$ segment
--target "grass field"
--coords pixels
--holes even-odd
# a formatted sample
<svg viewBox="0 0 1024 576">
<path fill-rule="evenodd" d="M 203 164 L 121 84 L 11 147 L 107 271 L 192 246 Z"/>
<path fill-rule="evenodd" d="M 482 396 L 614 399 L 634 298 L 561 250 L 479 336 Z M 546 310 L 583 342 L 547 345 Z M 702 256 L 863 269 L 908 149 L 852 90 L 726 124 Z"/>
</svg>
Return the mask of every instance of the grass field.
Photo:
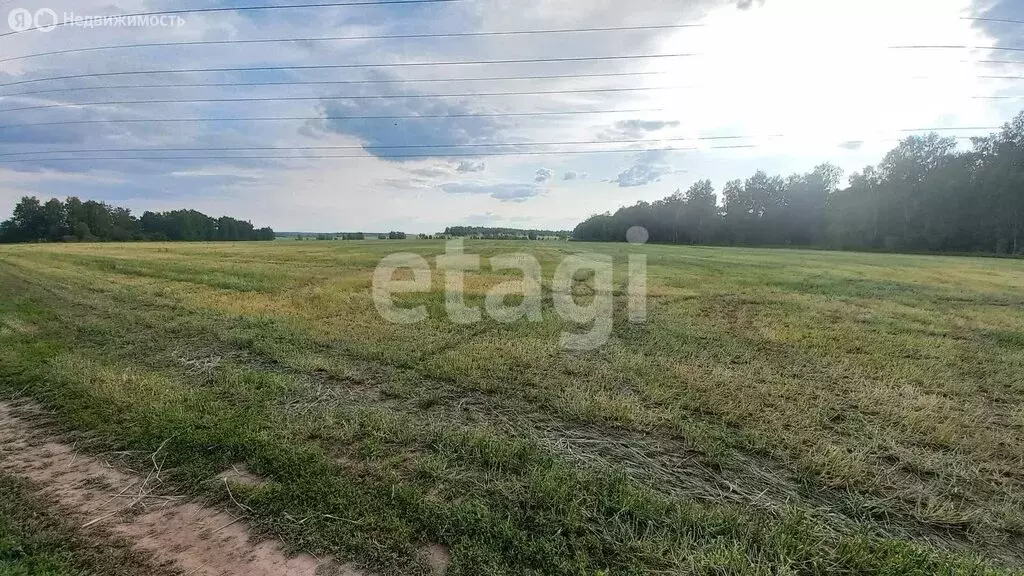
<svg viewBox="0 0 1024 576">
<path fill-rule="evenodd" d="M 26 245 L 0 247 L 0 395 L 34 400 L 49 409 L 69 432 L 88 432 L 100 448 L 165 453 L 167 474 L 182 491 L 225 502 L 241 499 L 258 530 L 278 536 L 295 549 L 353 559 L 383 574 L 428 574 L 418 548 L 439 542 L 452 550 L 451 574 L 934 574 L 1014 572 L 1024 566 L 1024 262 L 1017 260 L 721 248 L 470 241 L 466 250 L 486 256 L 523 250 L 541 259 L 546 282 L 563 256 L 583 250 L 613 255 L 620 286 L 628 253 L 648 255 L 648 322 L 628 324 L 621 291 L 616 291 L 616 324 L 608 345 L 590 352 L 566 352 L 557 343 L 568 324 L 545 305 L 543 322 L 454 324 L 443 317 L 443 277 L 434 274 L 435 292 L 404 299 L 429 306 L 431 319 L 407 326 L 383 323 L 369 295 L 372 270 L 386 254 L 407 250 L 431 259 L 445 249 L 440 240 L 224 244 Z M 235 462 L 271 481 L 229 496 L 223 485 L 208 481 Z M 508 276 L 482 271 L 465 282 L 472 303 Z"/>
</svg>

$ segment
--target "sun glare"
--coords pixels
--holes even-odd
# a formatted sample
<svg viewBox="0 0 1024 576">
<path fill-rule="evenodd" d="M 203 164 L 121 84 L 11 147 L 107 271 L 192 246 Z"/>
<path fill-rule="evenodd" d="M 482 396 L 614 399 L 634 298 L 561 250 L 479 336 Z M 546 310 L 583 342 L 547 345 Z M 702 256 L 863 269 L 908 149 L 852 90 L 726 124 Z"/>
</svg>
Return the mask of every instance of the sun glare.
<svg viewBox="0 0 1024 576">
<path fill-rule="evenodd" d="M 969 4 L 963 0 L 917 0 L 895 3 L 882 0 L 844 4 L 806 0 L 778 0 L 747 10 L 724 9 L 707 15 L 704 28 L 682 30 L 667 42 L 664 52 L 699 54 L 651 66 L 667 73 L 659 82 L 684 88 L 659 93 L 654 99 L 689 131 L 704 134 L 786 134 L 785 142 L 811 144 L 896 137 L 899 129 L 939 126 L 955 110 L 959 121 L 984 116 L 984 108 L 975 97 L 990 95 L 999 85 L 976 77 L 985 73 L 983 65 L 975 62 L 985 51 L 918 46 L 948 45 L 979 47 L 991 45 L 993 41 L 962 18 Z"/>
</svg>

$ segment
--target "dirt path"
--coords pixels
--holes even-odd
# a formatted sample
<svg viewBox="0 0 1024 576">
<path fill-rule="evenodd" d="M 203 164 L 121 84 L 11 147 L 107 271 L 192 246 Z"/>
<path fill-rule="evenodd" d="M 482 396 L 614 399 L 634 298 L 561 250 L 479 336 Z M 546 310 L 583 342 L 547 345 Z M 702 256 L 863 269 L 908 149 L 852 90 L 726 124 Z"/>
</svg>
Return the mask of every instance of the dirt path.
<svg viewBox="0 0 1024 576">
<path fill-rule="evenodd" d="M 153 490 L 161 484 L 158 458 L 154 458 L 154 468 L 145 476 L 118 469 L 105 462 L 78 453 L 71 447 L 31 424 L 25 416 L 28 410 L 0 401 L 0 466 L 5 472 L 24 477 L 40 488 L 43 495 L 59 503 L 61 508 L 81 519 L 83 531 L 99 525 L 114 535 L 122 536 L 160 563 L 168 563 L 190 576 L 312 576 L 319 574 L 338 576 L 369 576 L 366 572 L 328 562 L 321 562 L 307 554 L 288 558 L 274 541 L 250 542 L 247 526 L 237 517 Z"/>
</svg>

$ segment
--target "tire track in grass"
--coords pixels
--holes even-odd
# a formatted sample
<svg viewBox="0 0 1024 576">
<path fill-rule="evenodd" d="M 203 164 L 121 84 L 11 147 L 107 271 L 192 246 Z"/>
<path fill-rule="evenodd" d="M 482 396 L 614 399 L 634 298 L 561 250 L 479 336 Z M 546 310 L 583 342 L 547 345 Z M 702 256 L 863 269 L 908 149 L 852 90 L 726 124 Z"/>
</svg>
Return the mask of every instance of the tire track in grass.
<svg viewBox="0 0 1024 576">
<path fill-rule="evenodd" d="M 322 562 L 305 553 L 289 558 L 274 541 L 252 542 L 243 518 L 197 504 L 167 493 L 161 487 L 159 450 L 152 455 L 153 469 L 145 476 L 116 468 L 93 457 L 85 455 L 30 422 L 25 414 L 33 408 L 0 401 L 0 461 L 6 473 L 21 477 L 40 487 L 42 493 L 79 519 L 83 530 L 102 528 L 126 539 L 137 549 L 192 576 L 313 576 L 329 566 L 335 576 L 369 576 L 349 566 L 333 566 L 331 561 Z"/>
</svg>

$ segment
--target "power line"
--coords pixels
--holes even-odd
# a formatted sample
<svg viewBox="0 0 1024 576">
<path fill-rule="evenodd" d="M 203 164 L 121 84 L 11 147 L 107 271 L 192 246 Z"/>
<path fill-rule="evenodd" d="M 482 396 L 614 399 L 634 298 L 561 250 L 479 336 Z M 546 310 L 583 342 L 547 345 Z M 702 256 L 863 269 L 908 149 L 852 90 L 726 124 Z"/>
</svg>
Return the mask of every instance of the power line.
<svg viewBox="0 0 1024 576">
<path fill-rule="evenodd" d="M 569 111 L 513 112 L 419 115 L 344 116 L 286 116 L 264 117 L 180 118 L 147 118 L 80 120 L 60 121 L 6 125 L 0 125 L 0 130 L 5 129 L 30 127 L 64 125 L 127 123 L 165 123 L 213 122 L 282 121 L 335 120 L 399 120 L 463 118 L 486 117 L 531 117 L 613 114 L 665 113 L 666 109 L 656 108 L 645 109 L 624 109 Z M 903 129 L 894 130 L 907 132 L 926 131 L 973 131 L 995 129 L 992 127 L 942 127 Z"/>
<path fill-rule="evenodd" d="M 525 59 L 424 62 L 410 62 L 363 64 L 335 64 L 243 67 L 176 69 L 128 71 L 80 74 L 31 79 L 0 84 L 3 87 L 48 81 L 135 75 L 217 72 L 234 72 L 331 69 L 382 68 L 397 67 L 450 66 L 473 65 L 512 64 L 573 62 L 675 58 L 699 56 L 695 53 L 676 53 L 672 54 L 626 55 L 586 57 L 537 58 Z"/>
<path fill-rule="evenodd" d="M 681 89 L 687 86 L 603 88 L 538 91 L 515 91 L 474 93 L 366 95 L 336 96 L 296 96 L 274 97 L 224 98 L 202 99 L 161 99 L 64 103 L 2 109 L 0 113 L 71 107 L 118 105 L 155 104 L 225 103 L 230 102 L 236 103 L 282 101 L 350 100 L 362 100 L 404 98 L 450 98 L 473 97 L 506 96 L 552 95 L 596 93 L 615 93 Z"/>
<path fill-rule="evenodd" d="M 238 103 L 302 101 L 347 100 L 446 98 L 508 96 L 563 95 L 571 94 L 636 92 L 666 90 L 675 90 L 696 87 L 677 85 L 673 86 L 556 90 L 544 91 L 520 91 L 438 94 L 417 94 L 314 96 L 261 97 L 241 98 L 181 99 L 158 99 L 65 103 L 1 109 L 0 113 L 7 113 L 62 108 L 76 108 L 90 106 L 102 106 L 152 104 Z M 971 99 L 1024 100 L 1024 96 L 970 96 Z"/>
<path fill-rule="evenodd" d="M 927 128 L 905 129 L 896 129 L 895 132 L 927 132 L 950 131 L 968 131 L 991 130 L 998 130 L 1002 129 L 1002 126 L 967 126 L 965 127 L 937 127 Z"/>
<path fill-rule="evenodd" d="M 420 39 L 486 37 L 555 34 L 615 32 L 626 31 L 647 31 L 703 27 L 703 24 L 670 24 L 663 25 L 628 26 L 506 31 L 491 31 L 444 33 L 397 34 L 270 39 L 241 39 L 188 41 L 126 44 L 66 49 L 36 53 L 1 59 L 1 63 L 38 57 L 107 50 L 163 47 L 283 43 L 303 42 L 354 41 L 404 39 Z"/>
<path fill-rule="evenodd" d="M 497 152 L 485 152 L 463 153 L 390 155 L 378 157 L 386 160 L 407 159 L 422 159 L 440 157 L 452 158 L 463 157 L 527 156 L 611 153 L 636 153 L 682 151 L 691 151 L 705 149 L 731 149 L 752 148 L 756 145 L 727 145 L 723 146 L 647 148 L 629 149 L 595 150 Z M 127 161 L 152 160 L 226 160 L 230 159 L 241 160 L 293 160 L 355 158 L 369 158 L 378 156 L 359 154 L 342 154 L 340 155 L 293 156 L 269 155 L 231 156 L 215 156 L 203 155 L 164 157 L 142 156 L 121 156 L 76 158 L 72 157 L 60 158 L 35 158 L 11 160 L 0 160 L 2 164 L 29 162 L 106 161 L 122 160 Z"/>
<path fill-rule="evenodd" d="M 499 81 L 578 79 L 630 77 L 637 76 L 660 76 L 668 73 L 664 71 L 640 71 L 635 72 L 568 74 L 513 76 L 497 76 L 411 79 L 388 79 L 325 81 L 292 81 L 180 83 L 118 85 L 90 86 L 41 90 L 3 94 L 0 98 L 22 96 L 103 90 L 144 89 L 224 87 L 302 86 L 354 85 L 371 84 L 395 84 Z M 990 75 L 978 75 L 974 78 L 983 79 L 1024 80 L 1024 76 Z M 925 80 L 937 78 L 936 76 L 911 76 L 909 80 Z M 701 85 L 686 85 L 687 89 Z"/>
<path fill-rule="evenodd" d="M 383 150 L 461 148 L 515 148 L 533 146 L 600 145 L 607 144 L 633 144 L 663 142 L 709 141 L 779 138 L 791 137 L 785 134 L 756 134 L 754 135 L 728 135 L 692 137 L 570 141 L 492 143 L 450 144 L 369 145 L 275 146 L 239 147 L 174 147 L 152 148 L 100 148 L 68 150 L 25 151 L 0 154 L 1 157 L 47 154 L 114 153 L 178 152 L 189 152 L 208 151 L 215 152 L 238 151 L 310 151 L 333 150 Z M 998 126 L 981 127 L 927 128 L 900 129 L 899 132 L 923 132 L 945 130 L 999 130 Z M 31 158 L 28 160 L 45 160 L 45 158 Z M 154 156 L 148 158 L 159 159 L 162 157 Z"/>
<path fill-rule="evenodd" d="M 464 0 L 376 0 L 367 2 L 352 2 L 308 3 L 276 5 L 202 8 L 165 11 L 159 11 L 106 15 L 93 17 L 89 20 L 108 20 L 157 16 L 168 16 L 201 13 L 225 12 L 313 8 L 390 5 L 415 4 L 429 4 L 459 2 Z M 74 24 L 74 21 L 61 21 L 48 25 L 36 26 L 4 33 L 0 33 L 0 37 L 4 37 L 37 30 L 50 30 L 54 28 Z"/>
<path fill-rule="evenodd" d="M 4 87 L 49 81 L 122 76 L 156 74 L 275 71 L 294 70 L 382 68 L 403 67 L 486 65 L 552 63 L 678 58 L 708 56 L 703 53 L 672 53 L 666 54 L 595 56 L 546 58 L 460 61 L 410 62 L 347 64 L 302 65 L 173 69 L 126 71 L 69 75 L 30 79 L 0 84 L 0 87 Z M 898 45 L 886 47 L 890 49 L 973 49 L 1024 52 L 1024 48 L 1008 47 L 978 47 L 962 45 Z M 973 63 L 1022 64 L 1022 61 L 974 60 Z M 402 3 L 417 3 L 425 0 L 418 0 L 418 2 L 399 2 Z"/>
<path fill-rule="evenodd" d="M 307 120 L 400 120 L 499 117 L 567 116 L 576 115 L 638 113 L 663 113 L 665 109 L 655 108 L 646 109 L 602 110 L 567 111 L 517 112 L 413 115 L 349 116 L 298 116 L 219 118 L 162 118 L 83 120 L 60 121 L 6 125 L 0 125 L 0 130 L 5 129 L 42 126 L 90 124 L 185 122 L 284 121 Z"/>
<path fill-rule="evenodd" d="M 280 43 L 383 40 L 400 39 L 423 39 L 508 36 L 635 31 L 648 31 L 705 27 L 705 24 L 670 24 L 666 25 L 650 25 L 533 30 L 464 32 L 342 36 L 286 38 L 276 39 L 239 39 L 187 41 L 110 45 L 65 49 L 35 53 L 0 59 L 2 63 L 40 57 L 109 50 L 166 47 Z M 1000 51 L 1024 51 L 1024 49 L 992 46 L 944 45 L 895 45 L 886 48 L 893 49 L 974 49 Z M 439 1 L 457 1 L 455 0 L 435 0 Z M 397 2 L 401 3 L 418 3 L 416 2 Z"/>
<path fill-rule="evenodd" d="M 490 148 L 540 146 L 620 144 L 630 144 L 664 142 L 733 140 L 738 139 L 784 137 L 780 133 L 775 135 L 743 136 L 707 136 L 703 137 L 646 139 L 570 141 L 503 143 L 441 144 L 379 145 L 337 145 L 286 147 L 267 146 L 263 147 L 181 147 L 159 148 L 121 148 L 36 151 L 26 151 L 0 154 L 0 157 L 41 154 L 111 153 L 167 152 L 226 151 L 302 151 L 359 149 L 374 150 L 453 148 Z"/>
<path fill-rule="evenodd" d="M 1024 64 L 1024 60 L 1019 61 L 1007 60 L 975 60 L 971 61 L 965 61 L 969 63 L 990 64 L 1006 64 L 1019 65 Z"/>
<path fill-rule="evenodd" d="M 960 45 L 893 45 L 885 47 L 888 49 L 901 50 L 906 49 L 910 50 L 931 49 L 956 49 L 963 50 L 967 49 L 974 50 L 1017 52 L 1024 52 L 1024 48 L 1016 47 L 982 46 Z"/>
<path fill-rule="evenodd" d="M 132 161 L 199 160 L 297 160 L 379 158 L 386 160 L 442 158 L 478 157 L 538 156 L 559 155 L 622 153 L 638 153 L 737 149 L 751 149 L 764 147 L 766 145 L 750 144 L 705 146 L 617 149 L 496 152 L 477 152 L 467 153 L 457 152 L 438 154 L 423 153 L 390 155 L 337 154 L 306 156 L 258 155 L 239 156 L 235 155 L 214 156 L 208 155 L 174 156 L 166 157 L 148 156 L 73 157 L 0 159 L 0 164 L 9 164 L 23 162 L 65 162 L 88 161 Z M 756 136 L 736 137 L 717 137 L 722 139 L 733 138 L 755 138 Z M 279 150 L 301 150 L 305 148 L 282 148 Z M 903 129 L 898 132 L 917 131 L 917 129 Z M 890 141 L 893 139 L 878 139 L 873 141 Z M 970 137 L 956 136 L 953 138 L 966 139 Z"/>
<path fill-rule="evenodd" d="M 107 90 L 133 88 L 174 88 L 264 86 L 334 85 L 426 83 L 528 80 L 569 79 L 619 77 L 662 75 L 666 72 L 653 71 L 638 72 L 544 75 L 489 77 L 451 78 L 410 79 L 387 79 L 336 81 L 290 81 L 244 82 L 197 83 L 157 84 L 101 86 L 64 88 L 4 94 L 0 98 L 7 97 L 95 90 Z"/>
<path fill-rule="evenodd" d="M 1019 20 L 1005 19 L 994 18 L 980 17 L 962 17 L 961 20 L 970 21 L 974 21 L 996 23 L 1024 24 L 1024 21 Z"/>
</svg>

